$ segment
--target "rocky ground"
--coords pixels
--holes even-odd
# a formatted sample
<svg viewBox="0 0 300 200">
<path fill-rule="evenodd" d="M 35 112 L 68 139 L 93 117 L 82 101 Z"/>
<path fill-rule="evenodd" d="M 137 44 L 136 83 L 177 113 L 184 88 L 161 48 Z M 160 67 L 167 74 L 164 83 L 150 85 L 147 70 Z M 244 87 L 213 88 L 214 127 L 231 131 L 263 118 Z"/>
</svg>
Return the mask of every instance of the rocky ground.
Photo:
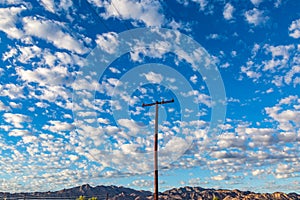
<svg viewBox="0 0 300 200">
<path fill-rule="evenodd" d="M 80 186 L 76 187 L 53 192 L 18 193 L 14 194 L 8 193 L 0 193 L 0 199 L 67 199 L 75 199 L 80 196 L 91 197 L 96 197 L 100 200 L 104 199 L 115 200 L 149 200 L 153 199 L 152 193 L 148 191 L 139 191 L 132 189 L 123 187 L 113 186 L 100 186 L 92 187 L 87 184 Z M 163 200 L 168 199 L 177 200 L 211 200 L 215 199 L 224 200 L 300 200 L 300 195 L 295 193 L 291 193 L 287 194 L 280 192 L 276 192 L 271 194 L 267 193 L 256 193 L 248 191 L 230 190 L 224 190 L 206 189 L 199 187 L 183 187 L 181 188 L 176 188 L 160 193 L 159 199 Z"/>
</svg>

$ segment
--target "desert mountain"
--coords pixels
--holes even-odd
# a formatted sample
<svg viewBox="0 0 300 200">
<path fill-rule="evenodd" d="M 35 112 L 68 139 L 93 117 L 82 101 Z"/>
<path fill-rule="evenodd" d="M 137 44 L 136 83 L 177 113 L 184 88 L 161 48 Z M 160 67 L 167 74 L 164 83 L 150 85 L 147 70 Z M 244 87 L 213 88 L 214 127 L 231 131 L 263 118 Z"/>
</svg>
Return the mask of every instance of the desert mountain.
<svg viewBox="0 0 300 200">
<path fill-rule="evenodd" d="M 98 200 L 103 200 L 107 199 L 112 200 L 149 200 L 153 199 L 151 192 L 147 191 L 140 190 L 140 191 L 129 188 L 122 187 L 116 186 L 99 186 L 93 187 L 87 184 L 85 185 L 53 192 L 45 192 L 23 193 L 0 193 L 0 199 L 69 199 L 74 199 L 74 200 L 80 196 L 85 196 L 87 199 L 91 197 L 97 197 Z M 271 194 L 267 193 L 258 193 L 247 191 L 215 189 L 207 189 L 199 187 L 190 187 L 186 186 L 181 188 L 175 188 L 166 191 L 159 194 L 159 199 L 164 200 L 168 199 L 177 200 L 211 200 L 215 199 L 224 200 L 300 200 L 300 195 L 295 193 L 290 193 L 288 194 L 280 192 L 276 192 Z"/>
</svg>

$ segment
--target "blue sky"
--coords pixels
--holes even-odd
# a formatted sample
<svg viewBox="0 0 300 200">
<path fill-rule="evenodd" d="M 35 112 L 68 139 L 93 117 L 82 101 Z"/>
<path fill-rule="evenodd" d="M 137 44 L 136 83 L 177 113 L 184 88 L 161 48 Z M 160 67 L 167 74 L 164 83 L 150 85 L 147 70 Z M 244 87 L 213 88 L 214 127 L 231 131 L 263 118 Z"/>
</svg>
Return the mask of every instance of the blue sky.
<svg viewBox="0 0 300 200">
<path fill-rule="evenodd" d="M 299 149 L 300 133 L 300 44 L 300 2 L 296 0 L 246 0 L 242 1 L 174 0 L 162 1 L 146 0 L 142 1 L 126 0 L 84 0 L 80 1 L 60 0 L 38 0 L 34 1 L 2 0 L 0 6 L 0 51 L 1 55 L 0 82 L 0 191 L 42 191 L 57 190 L 87 183 L 94 185 L 121 185 L 138 189 L 152 190 L 154 107 L 141 107 L 142 103 L 174 99 L 175 103 L 162 105 L 159 109 L 159 143 L 160 191 L 187 185 L 194 186 L 248 190 L 259 192 L 299 192 L 300 174 Z"/>
</svg>

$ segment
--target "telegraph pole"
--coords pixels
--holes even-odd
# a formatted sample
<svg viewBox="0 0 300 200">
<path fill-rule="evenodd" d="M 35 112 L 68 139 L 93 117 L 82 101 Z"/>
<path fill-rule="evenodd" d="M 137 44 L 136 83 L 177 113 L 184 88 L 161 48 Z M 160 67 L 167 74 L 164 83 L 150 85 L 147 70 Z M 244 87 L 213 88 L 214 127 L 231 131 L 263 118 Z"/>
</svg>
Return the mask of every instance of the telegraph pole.
<svg viewBox="0 0 300 200">
<path fill-rule="evenodd" d="M 163 100 L 159 102 L 157 100 L 155 103 L 145 104 L 143 102 L 142 107 L 152 106 L 155 105 L 155 125 L 154 142 L 154 200 L 158 200 L 158 105 L 161 104 L 173 103 L 174 101 L 174 99 L 171 100 L 167 101 L 165 101 Z"/>
</svg>

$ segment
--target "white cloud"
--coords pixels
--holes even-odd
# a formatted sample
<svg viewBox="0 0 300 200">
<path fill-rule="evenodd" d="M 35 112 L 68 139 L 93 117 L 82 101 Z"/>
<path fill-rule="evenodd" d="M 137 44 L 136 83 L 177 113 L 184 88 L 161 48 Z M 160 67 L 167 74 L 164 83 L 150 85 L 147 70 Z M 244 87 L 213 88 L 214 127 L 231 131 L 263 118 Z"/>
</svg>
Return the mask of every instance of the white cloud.
<svg viewBox="0 0 300 200">
<path fill-rule="evenodd" d="M 282 0 L 276 0 L 276 3 L 275 1 L 274 5 L 277 9 L 281 4 L 282 2 Z"/>
<path fill-rule="evenodd" d="M 288 45 L 281 45 L 275 46 L 268 44 L 262 45 L 264 46 L 255 44 L 252 51 L 252 56 L 248 60 L 247 65 L 241 67 L 241 72 L 245 74 L 256 82 L 259 79 L 263 78 L 268 77 L 269 82 L 274 84 L 278 87 L 281 87 L 285 85 L 294 85 L 295 88 L 299 84 L 298 82 L 297 75 L 295 75 L 299 73 L 299 64 L 300 58 L 297 52 L 297 46 L 293 45 L 294 44 Z"/>
<path fill-rule="evenodd" d="M 263 169 L 256 169 L 252 171 L 252 175 L 254 176 L 258 176 L 265 173 L 265 170 Z"/>
<path fill-rule="evenodd" d="M 1 84 L 0 87 L 0 96 L 5 96 L 10 97 L 8 98 L 15 100 L 13 99 L 18 99 L 25 98 L 23 88 L 24 88 L 23 86 L 10 83 L 8 84 L 6 84 L 2 86 Z"/>
<path fill-rule="evenodd" d="M 293 21 L 289 28 L 289 36 L 290 36 L 296 39 L 300 38 L 300 19 Z"/>
<path fill-rule="evenodd" d="M 227 180 L 228 178 L 228 176 L 226 175 L 217 175 L 212 177 L 211 176 L 211 180 L 222 181 L 223 180 Z"/>
<path fill-rule="evenodd" d="M 297 100 L 297 96 L 290 96 L 283 98 L 279 101 L 279 105 L 290 104 L 294 101 Z"/>
<path fill-rule="evenodd" d="M 300 66 L 293 66 L 291 70 L 290 68 L 290 71 L 288 71 L 284 78 L 285 82 L 289 85 L 293 80 L 293 78 L 295 74 L 299 74 L 300 72 Z M 296 83 L 297 84 L 296 82 L 295 84 L 295 78 L 294 81 L 294 87 Z"/>
<path fill-rule="evenodd" d="M 50 106 L 50 105 L 44 102 L 39 102 L 35 103 L 36 106 L 40 108 L 46 108 Z"/>
<path fill-rule="evenodd" d="M 4 8 L 0 8 L 0 31 L 2 31 L 6 33 L 8 37 L 13 38 L 20 39 L 23 35 L 24 34 L 22 30 L 18 29 L 16 25 L 18 17 L 18 13 L 19 15 L 23 10 L 27 9 L 23 6 L 19 6 L 21 7 L 14 7 Z"/>
<path fill-rule="evenodd" d="M 197 77 L 198 76 L 194 75 L 190 77 L 190 81 L 194 83 L 195 85 L 197 82 Z"/>
<path fill-rule="evenodd" d="M 132 144 L 132 143 L 130 144 L 122 144 L 120 147 L 123 153 L 126 154 L 131 154 L 137 151 L 135 150 L 140 146 L 136 144 Z"/>
<path fill-rule="evenodd" d="M 13 61 L 14 62 L 20 62 L 26 64 L 34 64 L 40 67 L 56 67 L 60 66 L 73 67 L 74 65 L 79 66 L 83 66 L 84 64 L 84 59 L 74 54 L 69 53 L 65 52 L 60 52 L 56 50 L 53 54 L 50 49 L 45 48 L 41 48 L 36 45 L 30 44 L 25 46 L 16 45 L 13 47 L 9 47 L 9 50 L 3 54 L 3 59 L 5 60 L 9 59 Z"/>
<path fill-rule="evenodd" d="M 184 5 L 184 6 L 188 6 L 192 3 L 191 2 L 198 4 L 199 8 L 199 10 L 205 13 L 206 14 L 213 14 L 214 5 L 213 7 L 212 2 L 213 1 L 203 0 L 177 0 L 177 2 Z"/>
<path fill-rule="evenodd" d="M 253 70 L 252 71 L 251 64 L 254 64 L 251 62 L 246 63 L 249 65 L 247 67 L 243 66 L 241 68 L 241 72 L 246 74 L 249 78 L 254 79 L 255 81 L 263 75 L 259 72 L 257 72 Z"/>
<path fill-rule="evenodd" d="M 192 0 L 195 2 L 199 4 L 200 8 L 200 10 L 203 10 L 201 11 L 205 10 L 206 6 L 208 5 L 208 1 L 206 0 Z"/>
<path fill-rule="evenodd" d="M 16 129 L 14 129 L 9 132 L 9 136 L 13 136 L 16 137 L 28 135 L 30 133 L 26 130 Z"/>
<path fill-rule="evenodd" d="M 37 46 L 34 45 L 30 46 L 20 47 L 17 49 L 21 52 L 20 53 L 17 58 L 19 62 L 26 64 L 28 64 L 32 62 L 32 59 L 38 57 L 40 54 L 41 56 L 42 49 Z M 10 58 L 8 57 L 12 55 L 12 53 L 8 54 L 10 55 L 6 55 L 6 58 Z"/>
<path fill-rule="evenodd" d="M 180 137 L 173 136 L 165 145 L 165 147 L 161 150 L 160 155 L 166 157 L 165 160 L 167 160 L 172 154 L 172 152 L 175 152 L 175 150 L 173 149 L 176 145 L 176 153 L 177 152 L 183 153 L 188 149 L 186 148 L 190 145 L 189 141 L 186 140 Z"/>
<path fill-rule="evenodd" d="M 159 1 L 147 0 L 142 1 L 126 0 L 113 0 L 109 2 L 105 2 L 104 5 L 106 11 L 103 15 L 103 17 L 107 18 L 111 17 L 115 17 L 123 19 L 131 19 L 136 20 L 140 22 L 142 22 L 148 26 L 161 26 L 164 22 L 165 20 L 163 14 L 160 13 L 162 9 L 160 4 Z"/>
<path fill-rule="evenodd" d="M 69 155 L 70 160 L 75 161 L 79 159 L 79 156 L 75 155 Z"/>
<path fill-rule="evenodd" d="M 69 101 L 72 94 L 71 93 L 67 88 L 62 86 L 50 85 L 51 86 L 33 87 L 29 87 L 30 93 L 28 96 L 28 97 L 35 98 L 41 101 L 42 100 L 46 100 L 50 102 L 55 102 L 59 107 L 63 107 L 67 109 L 71 109 L 73 107 L 72 106 Z"/>
<path fill-rule="evenodd" d="M 43 128 L 44 130 L 48 130 L 54 133 L 56 133 L 66 131 L 72 131 L 70 130 L 74 129 L 74 125 L 70 124 L 66 122 L 56 121 L 51 120 L 50 122 L 49 120 L 50 125 L 44 125 Z"/>
<path fill-rule="evenodd" d="M 113 32 L 108 32 L 110 33 L 105 33 L 101 35 L 97 35 L 97 37 L 96 42 L 98 46 L 100 46 L 101 49 L 111 54 L 113 54 L 116 50 L 118 46 L 119 42 L 118 41 L 118 36 L 117 34 Z"/>
<path fill-rule="evenodd" d="M 118 69 L 113 67 L 109 67 L 109 68 L 112 73 L 120 74 L 121 73 Z"/>
<path fill-rule="evenodd" d="M 288 96 L 290 97 L 283 98 L 279 103 L 272 107 L 269 107 L 265 108 L 266 113 L 276 122 L 278 123 L 278 129 L 282 130 L 288 133 L 289 132 L 293 132 L 298 131 L 296 130 L 300 128 L 300 108 L 298 100 L 298 96 Z M 287 136 L 284 133 L 282 136 L 284 138 L 283 136 Z"/>
<path fill-rule="evenodd" d="M 246 137 L 241 135 L 236 135 L 235 133 L 231 133 L 228 132 L 224 133 L 218 137 L 218 141 L 217 143 L 221 149 L 226 148 L 235 148 L 245 149 L 246 147 Z"/>
<path fill-rule="evenodd" d="M 0 99 L 0 112 L 5 111 L 10 111 L 11 110 L 9 106 L 6 106 Z"/>
<path fill-rule="evenodd" d="M 205 38 L 210 39 L 216 39 L 214 40 L 218 39 L 221 39 L 221 36 L 217 34 L 211 34 L 209 35 Z"/>
<path fill-rule="evenodd" d="M 4 121 L 11 124 L 16 128 L 24 128 L 24 123 L 29 122 L 31 121 L 30 117 L 27 116 L 22 114 L 6 113 L 4 113 L 3 118 L 4 116 Z"/>
<path fill-rule="evenodd" d="M 58 14 L 57 13 L 57 11 L 61 11 L 62 9 L 66 11 L 70 8 L 73 4 L 71 0 L 62 0 L 58 1 L 50 0 L 40 0 L 40 4 L 47 10 L 50 12 Z"/>
<path fill-rule="evenodd" d="M 45 7 L 45 9 L 53 13 L 55 13 L 55 4 L 53 0 L 41 0 L 41 4 Z"/>
<path fill-rule="evenodd" d="M 104 5 L 104 1 L 96 0 L 88 0 L 88 2 L 98 7 L 103 7 Z"/>
<path fill-rule="evenodd" d="M 288 142 L 296 142 L 297 140 L 297 134 L 294 132 L 281 132 L 278 136 L 279 141 Z"/>
<path fill-rule="evenodd" d="M 133 120 L 125 119 L 119 119 L 118 121 L 119 125 L 128 129 L 128 134 L 131 135 L 137 135 L 135 134 L 139 133 L 140 129 L 139 125 Z"/>
<path fill-rule="evenodd" d="M 269 88 L 266 92 L 268 94 L 274 92 L 274 89 L 273 88 Z"/>
<path fill-rule="evenodd" d="M 235 8 L 229 3 L 227 3 L 224 8 L 223 15 L 226 20 L 230 20 L 233 19 L 233 13 L 235 10 Z"/>
<path fill-rule="evenodd" d="M 22 3 L 24 3 L 24 1 L 22 0 L 3 0 L 0 2 L 4 5 L 14 5 Z"/>
<path fill-rule="evenodd" d="M 258 8 L 254 8 L 251 10 L 249 10 L 244 13 L 244 15 L 246 19 L 246 20 L 249 24 L 253 24 L 253 25 L 257 26 L 264 23 L 268 20 L 268 18 L 263 11 L 256 9 Z"/>
<path fill-rule="evenodd" d="M 131 185 L 139 187 L 144 187 L 149 188 L 153 185 L 153 181 L 151 180 L 146 180 L 142 179 L 140 180 L 136 180 L 132 181 Z"/>
<path fill-rule="evenodd" d="M 58 4 L 58 8 L 64 8 L 62 9 L 67 10 L 73 6 L 73 4 L 72 0 L 61 0 L 59 6 Z"/>
<path fill-rule="evenodd" d="M 295 174 L 296 169 L 289 164 L 285 164 L 279 163 L 277 166 L 275 173 L 276 174 L 276 178 L 286 178 L 292 176 L 293 176 L 294 172 Z"/>
<path fill-rule="evenodd" d="M 253 5 L 258 6 L 259 6 L 260 2 L 261 4 L 263 0 L 249 0 L 251 1 Z"/>
<path fill-rule="evenodd" d="M 134 49 L 130 52 L 131 60 L 134 61 L 142 62 L 143 60 L 143 56 L 148 56 L 154 58 L 162 58 L 166 53 L 170 51 L 172 45 L 167 41 L 155 41 L 148 44 L 147 45 L 141 40 L 138 41 L 134 41 L 137 43 L 134 45 Z M 148 48 L 145 48 L 145 44 L 147 47 Z M 168 35 L 165 36 L 168 37 Z"/>
<path fill-rule="evenodd" d="M 57 66 L 58 67 L 48 68 L 40 67 L 33 70 L 34 71 L 29 70 L 25 70 L 21 68 L 16 68 L 17 73 L 23 81 L 29 82 L 33 82 L 37 83 L 42 86 L 49 85 L 68 85 L 69 82 L 70 84 L 70 77 L 72 77 L 71 73 L 68 72 L 68 68 L 67 67 Z"/>
<path fill-rule="evenodd" d="M 37 142 L 37 137 L 32 135 L 24 135 L 22 138 L 22 139 L 25 144 Z"/>
<path fill-rule="evenodd" d="M 204 183 L 201 182 L 201 180 L 198 176 L 197 178 L 192 178 L 189 180 L 188 181 L 188 185 L 195 186 L 197 187 L 198 186 Z M 184 181 L 182 184 L 182 185 L 186 185 Z"/>
<path fill-rule="evenodd" d="M 102 124 L 109 124 L 110 122 L 108 119 L 104 118 L 98 118 L 97 121 Z"/>
<path fill-rule="evenodd" d="M 145 77 L 149 82 L 154 83 L 161 83 L 163 79 L 163 76 L 161 74 L 153 73 L 155 72 L 150 72 L 146 74 L 145 73 L 141 75 L 144 76 L 145 76 Z"/>
<path fill-rule="evenodd" d="M 23 19 L 23 26 L 25 33 L 45 40 L 51 43 L 58 48 L 62 49 L 66 49 L 80 54 L 83 54 L 87 52 L 87 48 L 83 47 L 83 46 L 78 40 L 74 38 L 69 34 L 63 31 L 64 27 L 62 23 L 57 22 L 49 20 L 38 19 L 35 17 L 26 17 L 24 18 Z"/>
<path fill-rule="evenodd" d="M 185 97 L 194 97 L 194 102 L 198 104 L 202 103 L 203 104 L 204 104 L 209 107 L 213 106 L 212 105 L 211 97 L 209 95 L 202 93 L 197 90 L 192 90 L 186 93 L 180 93 Z"/>
</svg>

